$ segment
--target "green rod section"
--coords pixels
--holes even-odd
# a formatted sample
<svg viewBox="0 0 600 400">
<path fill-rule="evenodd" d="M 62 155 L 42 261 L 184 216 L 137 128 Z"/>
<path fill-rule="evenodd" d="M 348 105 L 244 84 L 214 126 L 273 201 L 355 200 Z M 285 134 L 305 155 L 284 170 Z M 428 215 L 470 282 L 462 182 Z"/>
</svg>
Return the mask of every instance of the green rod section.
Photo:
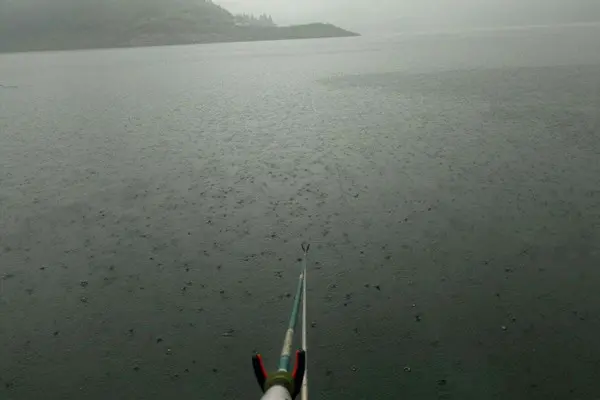
<svg viewBox="0 0 600 400">
<path fill-rule="evenodd" d="M 294 298 L 294 302 L 288 328 L 286 332 L 278 368 L 279 371 L 283 371 L 290 372 L 290 362 L 292 347 L 293 337 L 301 302 L 302 292 L 304 281 L 304 269 L 300 275 L 297 290 Z"/>
</svg>

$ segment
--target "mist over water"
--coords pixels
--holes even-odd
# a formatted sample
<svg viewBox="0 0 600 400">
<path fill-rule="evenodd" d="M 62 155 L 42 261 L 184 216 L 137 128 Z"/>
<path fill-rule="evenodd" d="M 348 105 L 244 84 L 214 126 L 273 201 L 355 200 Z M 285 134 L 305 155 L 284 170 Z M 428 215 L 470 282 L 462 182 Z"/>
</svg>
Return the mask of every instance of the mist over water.
<svg viewBox="0 0 600 400">
<path fill-rule="evenodd" d="M 300 2 L 293 0 L 221 0 L 221 4 L 237 12 L 271 13 L 276 20 L 286 24 L 290 24 L 318 20 L 325 20 L 363 33 L 400 32 L 419 30 L 460 29 L 491 27 L 590 22 L 600 22 L 600 3 L 594 0 L 576 0 L 567 2 L 560 0 L 480 0 L 476 1 L 468 0 L 449 1 L 443 0 L 376 0 L 369 2 L 358 0 L 332 0 L 328 1 L 308 0 Z"/>
</svg>

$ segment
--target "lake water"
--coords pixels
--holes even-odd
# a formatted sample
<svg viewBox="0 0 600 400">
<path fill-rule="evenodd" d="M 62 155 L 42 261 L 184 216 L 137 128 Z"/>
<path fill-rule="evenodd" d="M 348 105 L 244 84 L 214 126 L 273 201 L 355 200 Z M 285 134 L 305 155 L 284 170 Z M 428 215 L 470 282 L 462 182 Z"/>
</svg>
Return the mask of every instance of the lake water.
<svg viewBox="0 0 600 400">
<path fill-rule="evenodd" d="M 254 350 L 262 352 L 269 367 L 276 367 L 297 280 L 302 240 L 311 241 L 308 299 L 311 399 L 585 399 L 600 398 L 600 291 L 600 25 L 588 25 L 317 40 L 0 55 L 0 397 L 9 400 L 50 399 L 260 399 L 249 359 Z"/>
</svg>

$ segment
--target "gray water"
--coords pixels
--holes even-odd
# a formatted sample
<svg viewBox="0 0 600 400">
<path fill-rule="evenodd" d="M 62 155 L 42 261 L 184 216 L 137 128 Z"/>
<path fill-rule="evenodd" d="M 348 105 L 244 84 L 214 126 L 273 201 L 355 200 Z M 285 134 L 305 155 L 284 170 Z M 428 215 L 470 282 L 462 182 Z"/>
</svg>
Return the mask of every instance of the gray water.
<svg viewBox="0 0 600 400">
<path fill-rule="evenodd" d="M 300 242 L 312 242 L 308 295 L 311 398 L 316 399 L 587 399 L 600 397 L 600 291 L 600 26 L 560 27 L 381 37 L 0 55 L 0 399 L 259 399 L 250 363 L 251 352 L 260 350 L 270 368 L 276 365 L 299 272 Z"/>
</svg>

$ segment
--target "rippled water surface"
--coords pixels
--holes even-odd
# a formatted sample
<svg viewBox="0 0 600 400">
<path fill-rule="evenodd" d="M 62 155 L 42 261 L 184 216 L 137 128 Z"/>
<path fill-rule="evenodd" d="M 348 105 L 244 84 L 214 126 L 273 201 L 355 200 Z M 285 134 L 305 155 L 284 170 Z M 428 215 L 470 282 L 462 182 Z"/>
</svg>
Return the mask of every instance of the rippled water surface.
<svg viewBox="0 0 600 400">
<path fill-rule="evenodd" d="M 600 343 L 600 43 L 597 25 L 403 36 L 0 55 L 0 397 L 4 399 L 259 399 L 250 363 L 252 351 L 261 350 L 269 366 L 275 367 L 299 270 L 300 242 L 312 242 L 308 296 L 311 393 L 312 399 L 532 399 L 600 397 Z"/>
</svg>

